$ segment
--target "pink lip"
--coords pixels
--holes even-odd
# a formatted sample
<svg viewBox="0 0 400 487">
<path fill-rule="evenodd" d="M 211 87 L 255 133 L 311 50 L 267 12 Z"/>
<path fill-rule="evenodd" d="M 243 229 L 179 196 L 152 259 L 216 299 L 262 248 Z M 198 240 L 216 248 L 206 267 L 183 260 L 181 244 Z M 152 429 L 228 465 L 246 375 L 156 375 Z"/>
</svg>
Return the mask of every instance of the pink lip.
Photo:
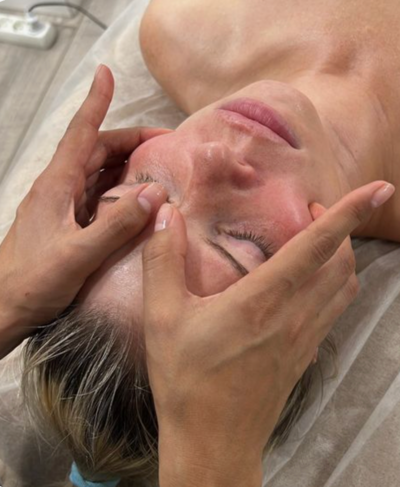
<svg viewBox="0 0 400 487">
<path fill-rule="evenodd" d="M 299 149 L 300 145 L 296 136 L 291 128 L 279 113 L 269 106 L 259 101 L 248 98 L 242 98 L 230 101 L 217 108 L 220 110 L 234 112 L 248 119 L 269 129 L 294 148 Z"/>
</svg>

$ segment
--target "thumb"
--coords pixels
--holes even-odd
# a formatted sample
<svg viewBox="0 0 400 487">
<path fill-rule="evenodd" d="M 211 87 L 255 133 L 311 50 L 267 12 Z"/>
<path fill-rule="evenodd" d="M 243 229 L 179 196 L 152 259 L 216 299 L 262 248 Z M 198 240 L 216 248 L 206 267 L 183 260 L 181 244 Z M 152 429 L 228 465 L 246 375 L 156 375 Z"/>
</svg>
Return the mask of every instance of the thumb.
<svg viewBox="0 0 400 487">
<path fill-rule="evenodd" d="M 309 207 L 310 211 L 314 221 L 324 214 L 327 210 L 324 206 L 316 202 L 313 202 Z"/>
<path fill-rule="evenodd" d="M 180 212 L 170 204 L 163 204 L 158 213 L 155 226 L 155 232 L 145 246 L 143 254 L 143 279 L 144 309 L 146 316 L 152 321 L 152 315 L 156 314 L 156 321 L 161 316 L 168 321 L 168 318 L 174 319 L 182 308 L 183 301 L 190 295 L 186 287 L 185 272 L 185 261 L 187 249 L 187 238 L 185 222 Z"/>
<path fill-rule="evenodd" d="M 78 243 L 80 250 L 80 254 L 85 260 L 85 271 L 97 269 L 107 257 L 131 240 L 138 236 L 148 223 L 152 213 L 156 211 L 165 200 L 167 196 L 166 190 L 158 183 L 141 185 L 119 197 L 109 196 L 106 204 L 111 206 L 88 226 L 78 233 Z"/>
</svg>

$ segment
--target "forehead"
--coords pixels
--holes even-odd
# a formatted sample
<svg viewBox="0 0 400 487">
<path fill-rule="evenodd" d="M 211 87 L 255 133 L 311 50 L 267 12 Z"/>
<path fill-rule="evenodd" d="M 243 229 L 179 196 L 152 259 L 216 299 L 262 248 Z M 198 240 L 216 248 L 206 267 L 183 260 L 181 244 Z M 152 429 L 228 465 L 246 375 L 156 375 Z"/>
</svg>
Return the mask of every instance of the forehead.
<svg viewBox="0 0 400 487">
<path fill-rule="evenodd" d="M 143 312 L 143 287 L 142 283 L 143 271 L 142 257 L 144 247 L 153 230 L 149 227 L 144 233 L 141 238 L 125 246 L 110 257 L 86 282 L 79 294 L 79 299 L 83 306 L 94 307 L 111 304 L 119 309 L 122 313 L 131 315 L 134 322 L 140 322 Z M 200 296 L 207 296 L 221 292 L 239 279 L 238 274 L 225 262 L 200 238 L 192 233 L 188 227 L 188 248 L 186 260 L 186 283 L 189 291 Z"/>
</svg>

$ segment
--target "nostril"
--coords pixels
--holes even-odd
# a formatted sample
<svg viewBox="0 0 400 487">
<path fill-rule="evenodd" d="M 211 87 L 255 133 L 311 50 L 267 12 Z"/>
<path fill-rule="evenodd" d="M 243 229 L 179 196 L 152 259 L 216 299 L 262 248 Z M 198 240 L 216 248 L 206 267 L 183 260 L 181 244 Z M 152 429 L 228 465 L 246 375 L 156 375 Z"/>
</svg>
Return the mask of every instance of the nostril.
<svg viewBox="0 0 400 487">
<path fill-rule="evenodd" d="M 239 165 L 244 166 L 252 170 L 253 168 L 253 164 L 247 158 L 240 154 L 235 153 L 233 156 L 235 159 L 235 160 Z"/>
<path fill-rule="evenodd" d="M 237 188 L 247 189 L 255 186 L 259 183 L 259 178 L 256 172 L 252 167 L 247 164 L 237 164 L 237 170 L 232 175 L 236 184 Z"/>
<path fill-rule="evenodd" d="M 245 160 L 241 158 L 237 158 L 237 163 L 242 166 L 249 166 L 249 165 Z"/>
</svg>

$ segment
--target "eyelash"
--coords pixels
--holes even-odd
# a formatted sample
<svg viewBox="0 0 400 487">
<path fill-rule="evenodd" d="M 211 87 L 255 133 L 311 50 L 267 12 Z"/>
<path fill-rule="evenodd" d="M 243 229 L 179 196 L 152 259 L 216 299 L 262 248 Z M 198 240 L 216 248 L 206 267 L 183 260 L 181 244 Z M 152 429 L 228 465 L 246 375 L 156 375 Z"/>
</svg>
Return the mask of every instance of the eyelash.
<svg viewBox="0 0 400 487">
<path fill-rule="evenodd" d="M 253 242 L 264 254 L 267 259 L 273 256 L 273 253 L 270 245 L 265 241 L 263 237 L 257 235 L 250 231 L 242 231 L 228 230 L 224 230 L 225 233 L 239 240 L 245 240 Z M 140 184 L 150 182 L 159 182 L 147 172 L 135 172 L 136 181 Z M 171 203 L 169 196 L 166 202 Z"/>
<path fill-rule="evenodd" d="M 159 181 L 146 172 L 135 172 L 135 174 L 136 182 L 140 184 L 147 183 L 156 182 L 158 183 Z M 167 203 L 171 203 L 171 200 L 169 196 L 166 198 Z"/>
<path fill-rule="evenodd" d="M 250 231 L 242 231 L 228 230 L 224 230 L 225 233 L 239 240 L 247 240 L 252 242 L 259 247 L 264 254 L 267 259 L 273 256 L 273 253 L 270 245 L 266 242 L 262 236 L 257 235 Z"/>
</svg>

